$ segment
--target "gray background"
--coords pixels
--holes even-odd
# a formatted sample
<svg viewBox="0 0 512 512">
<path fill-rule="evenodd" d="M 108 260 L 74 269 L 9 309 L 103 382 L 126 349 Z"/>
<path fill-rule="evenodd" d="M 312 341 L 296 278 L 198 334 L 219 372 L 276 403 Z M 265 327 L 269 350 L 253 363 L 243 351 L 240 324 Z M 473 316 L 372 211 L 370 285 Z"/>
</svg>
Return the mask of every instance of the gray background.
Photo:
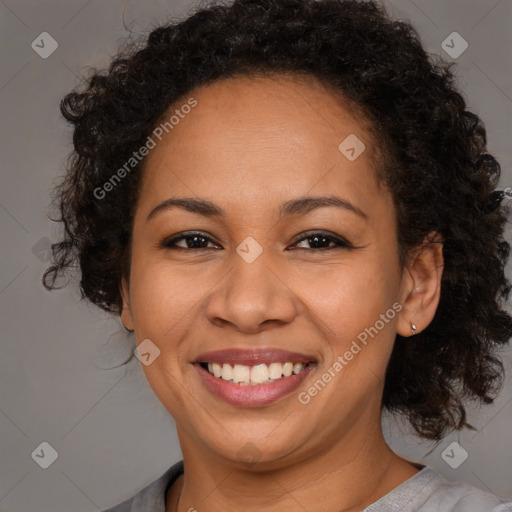
<svg viewBox="0 0 512 512">
<path fill-rule="evenodd" d="M 119 320 L 80 300 L 73 286 L 49 294 L 39 282 L 47 263 L 47 244 L 58 237 L 57 226 L 46 218 L 51 183 L 61 175 L 70 146 L 70 130 L 60 117 L 58 102 L 75 86 L 88 66 L 105 67 L 126 35 L 126 27 L 139 34 L 151 26 L 192 12 L 194 4 L 189 1 L 56 0 L 47 2 L 2 0 L 0 4 L 0 99 L 1 137 L 0 226 L 1 248 L 0 281 L 0 511 L 5 512 L 80 512 L 102 510 L 127 498 L 162 474 L 170 465 L 181 458 L 173 420 L 153 394 L 136 359 L 130 366 L 107 369 L 120 364 L 134 347 L 134 340 L 125 334 Z M 483 118 L 488 128 L 489 150 L 502 162 L 502 188 L 512 186 L 511 165 L 512 102 L 511 43 L 512 0 L 458 1 L 396 0 L 385 3 L 392 15 L 413 21 L 428 51 L 442 55 L 448 61 L 453 61 L 440 46 L 443 40 L 456 30 L 470 45 L 457 59 L 459 81 L 470 108 Z M 470 420 L 480 431 L 450 434 L 438 447 L 414 437 L 401 421 L 385 418 L 386 435 L 393 449 L 406 457 L 433 466 L 449 478 L 464 480 L 502 496 L 512 496 L 512 408 L 511 351 L 503 353 L 508 370 L 506 388 L 492 406 L 471 412 Z M 60 456 L 48 469 L 41 469 L 30 456 L 43 440 L 55 448 Z M 458 441 L 470 455 L 456 470 L 449 467 L 440 454 L 453 441 Z M 44 60 L 30 46 L 42 32 L 49 32 L 58 43 L 57 51 Z"/>
</svg>

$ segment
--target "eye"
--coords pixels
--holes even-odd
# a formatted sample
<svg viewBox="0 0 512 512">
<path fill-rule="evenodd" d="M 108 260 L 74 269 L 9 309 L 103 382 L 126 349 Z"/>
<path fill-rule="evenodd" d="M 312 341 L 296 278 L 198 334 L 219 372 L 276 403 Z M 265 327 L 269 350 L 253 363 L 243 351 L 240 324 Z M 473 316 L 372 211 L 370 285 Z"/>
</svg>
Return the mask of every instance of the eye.
<svg viewBox="0 0 512 512">
<path fill-rule="evenodd" d="M 171 238 L 167 238 L 163 240 L 160 244 L 162 248 L 173 249 L 173 248 L 184 249 L 211 249 L 206 245 L 208 245 L 208 241 L 212 241 L 212 239 L 200 232 L 190 232 L 186 233 L 182 233 L 178 235 Z M 182 241 L 186 241 L 184 242 L 185 246 L 176 244 Z"/>
<path fill-rule="evenodd" d="M 323 251 L 341 248 L 351 249 L 355 247 L 342 237 L 333 235 L 329 233 L 321 231 L 314 231 L 301 234 L 301 238 L 295 238 L 295 246 L 306 241 L 309 243 L 311 249 L 318 251 Z M 201 232 L 190 232 L 186 233 L 181 233 L 176 236 L 164 239 L 160 245 L 162 248 L 171 249 L 212 249 L 212 247 L 208 247 L 209 242 L 214 243 L 212 239 Z M 293 250 L 300 250 L 307 249 L 306 247 L 294 247 Z M 183 245 L 178 245 L 179 242 Z"/>
<path fill-rule="evenodd" d="M 303 233 L 301 238 L 296 241 L 295 245 L 307 241 L 309 244 L 315 246 L 312 248 L 318 251 L 322 251 L 342 248 L 351 249 L 355 247 L 345 239 L 341 237 L 333 235 L 329 233 L 320 231 L 312 231 L 314 232 Z M 305 247 L 297 247 L 294 250 L 298 249 L 301 250 Z M 329 246 L 332 242 L 335 246 Z"/>
</svg>

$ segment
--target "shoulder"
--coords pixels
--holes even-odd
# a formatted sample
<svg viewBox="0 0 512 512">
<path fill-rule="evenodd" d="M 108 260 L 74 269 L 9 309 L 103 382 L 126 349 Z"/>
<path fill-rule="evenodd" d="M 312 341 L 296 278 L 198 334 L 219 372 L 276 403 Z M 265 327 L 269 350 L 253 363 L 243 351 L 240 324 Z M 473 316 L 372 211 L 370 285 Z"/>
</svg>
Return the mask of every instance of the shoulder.
<svg viewBox="0 0 512 512">
<path fill-rule="evenodd" d="M 184 471 L 183 459 L 172 466 L 162 475 L 157 479 L 139 491 L 130 498 L 117 505 L 101 512 L 143 512 L 150 510 L 153 512 L 165 512 L 165 498 L 166 492 Z"/>
<path fill-rule="evenodd" d="M 512 498 L 504 500 L 493 494 L 466 483 L 447 480 L 443 475 L 433 468 L 425 466 L 421 471 L 367 508 L 363 512 L 508 512 L 512 512 Z"/>
<path fill-rule="evenodd" d="M 479 512 L 483 511 L 496 512 L 512 512 L 512 498 L 507 499 L 506 502 L 495 495 L 467 483 L 448 480 L 433 468 L 427 467 L 428 471 L 433 475 L 433 482 L 435 482 L 435 487 L 431 495 L 425 504 L 425 512 L 444 510 L 451 512 Z"/>
</svg>

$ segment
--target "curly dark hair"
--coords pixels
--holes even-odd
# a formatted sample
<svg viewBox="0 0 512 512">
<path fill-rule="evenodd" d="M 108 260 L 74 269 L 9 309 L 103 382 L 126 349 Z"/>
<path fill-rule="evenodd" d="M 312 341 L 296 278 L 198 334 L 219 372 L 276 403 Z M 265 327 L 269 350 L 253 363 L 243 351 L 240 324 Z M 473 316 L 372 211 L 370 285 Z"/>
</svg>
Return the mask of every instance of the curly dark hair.
<svg viewBox="0 0 512 512">
<path fill-rule="evenodd" d="M 504 274 L 510 248 L 503 235 L 507 211 L 495 191 L 500 173 L 500 163 L 486 151 L 486 131 L 479 117 L 470 111 L 457 87 L 451 64 L 426 53 L 414 28 L 406 21 L 391 20 L 383 6 L 373 1 L 341 0 L 236 0 L 230 5 L 221 4 L 199 7 L 189 18 L 153 29 L 142 47 L 133 43 L 118 52 L 107 71 L 94 71 L 82 88 L 66 95 L 61 103 L 61 113 L 74 126 L 73 149 L 64 179 L 55 190 L 59 217 L 65 232 L 61 241 L 53 245 L 53 260 L 42 281 L 48 289 L 56 288 L 56 277 L 78 264 L 81 272 L 80 293 L 102 309 L 119 315 L 121 309 L 120 282 L 129 272 L 132 222 L 144 159 L 111 190 L 104 201 L 96 193 L 147 139 L 169 108 L 193 89 L 213 81 L 229 77 L 280 74 L 315 77 L 336 91 L 369 121 L 381 152 L 386 156 L 377 173 L 392 195 L 397 213 L 397 230 L 401 265 L 412 248 L 421 245 L 428 233 L 437 232 L 443 237 L 444 266 L 440 303 L 432 323 L 410 341 L 397 337 L 387 369 L 382 407 L 405 415 L 420 437 L 440 441 L 450 429 L 474 428 L 466 422 L 465 398 L 491 404 L 503 383 L 504 366 L 497 352 L 511 337 L 512 317 L 504 310 L 511 286 Z"/>
</svg>

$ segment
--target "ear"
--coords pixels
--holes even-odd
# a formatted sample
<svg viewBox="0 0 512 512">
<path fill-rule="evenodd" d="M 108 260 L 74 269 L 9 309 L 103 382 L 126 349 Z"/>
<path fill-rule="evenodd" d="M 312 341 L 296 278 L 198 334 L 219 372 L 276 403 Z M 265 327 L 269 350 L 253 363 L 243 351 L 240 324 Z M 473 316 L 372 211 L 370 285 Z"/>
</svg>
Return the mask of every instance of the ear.
<svg viewBox="0 0 512 512">
<path fill-rule="evenodd" d="M 398 318 L 397 333 L 405 337 L 410 336 L 425 329 L 433 319 L 439 303 L 441 290 L 441 280 L 444 266 L 442 238 L 438 233 L 432 232 L 425 238 L 423 243 L 411 252 L 403 272 L 401 296 L 402 309 Z M 412 325 L 417 329 L 413 330 Z"/>
<path fill-rule="evenodd" d="M 121 284 L 121 289 L 120 291 L 122 299 L 122 305 L 121 320 L 125 328 L 130 331 L 134 330 L 133 324 L 133 320 L 130 303 L 129 287 L 127 279 L 123 276 Z"/>
</svg>

